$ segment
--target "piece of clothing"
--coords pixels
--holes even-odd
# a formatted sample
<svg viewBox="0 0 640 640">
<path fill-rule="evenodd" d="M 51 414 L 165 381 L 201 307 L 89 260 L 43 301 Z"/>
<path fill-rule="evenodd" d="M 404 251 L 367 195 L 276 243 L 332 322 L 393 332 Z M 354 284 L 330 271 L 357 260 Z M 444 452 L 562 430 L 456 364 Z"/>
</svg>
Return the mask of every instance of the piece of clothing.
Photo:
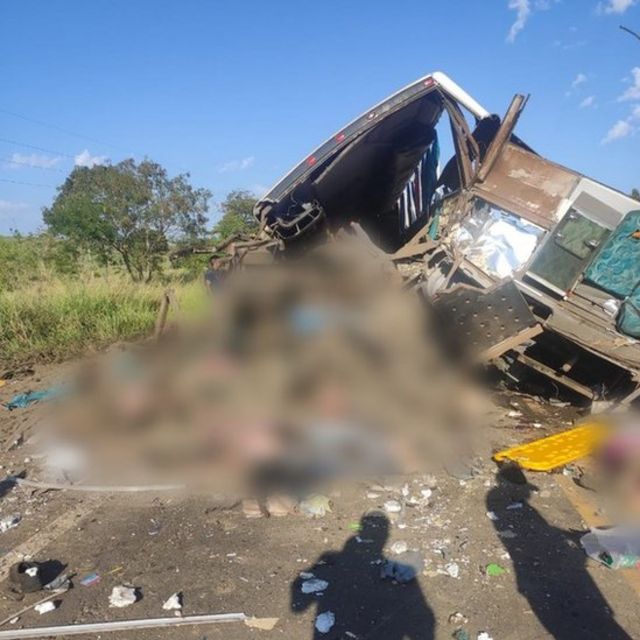
<svg viewBox="0 0 640 640">
<path fill-rule="evenodd" d="M 208 269 L 205 274 L 204 278 L 207 285 L 210 289 L 215 289 L 219 288 L 223 281 L 225 273 L 220 270 Z"/>
<path fill-rule="evenodd" d="M 44 390 L 36 391 L 32 391 L 16 395 L 8 402 L 3 405 L 10 410 L 27 407 L 34 403 L 49 400 L 60 396 L 65 393 L 65 389 L 59 386 Z"/>
</svg>

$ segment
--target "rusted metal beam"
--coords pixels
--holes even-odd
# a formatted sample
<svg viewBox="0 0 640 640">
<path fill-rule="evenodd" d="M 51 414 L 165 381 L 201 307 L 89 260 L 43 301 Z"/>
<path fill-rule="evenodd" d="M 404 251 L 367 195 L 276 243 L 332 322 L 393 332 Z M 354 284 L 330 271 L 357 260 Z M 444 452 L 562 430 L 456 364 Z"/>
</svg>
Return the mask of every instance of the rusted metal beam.
<svg viewBox="0 0 640 640">
<path fill-rule="evenodd" d="M 558 373 L 553 369 L 524 354 L 518 354 L 517 360 L 544 375 L 582 395 L 591 400 L 594 400 L 594 394 L 591 389 L 577 382 L 576 381 Z"/>
<path fill-rule="evenodd" d="M 476 359 L 480 362 L 488 362 L 508 351 L 513 349 L 542 333 L 543 329 L 540 323 L 530 327 L 492 346 L 481 353 Z"/>
<path fill-rule="evenodd" d="M 514 129 L 520 115 L 526 103 L 528 96 L 517 94 L 513 99 L 509 107 L 495 136 L 488 149 L 482 164 L 477 172 L 476 177 L 477 181 L 483 182 L 500 154 L 504 145 L 509 139 Z"/>
<path fill-rule="evenodd" d="M 472 158 L 469 152 L 470 145 L 476 158 L 479 158 L 479 149 L 457 104 L 445 97 L 444 102 L 445 108 L 449 116 L 458 167 L 463 188 L 468 188 L 473 181 L 474 173 Z"/>
</svg>

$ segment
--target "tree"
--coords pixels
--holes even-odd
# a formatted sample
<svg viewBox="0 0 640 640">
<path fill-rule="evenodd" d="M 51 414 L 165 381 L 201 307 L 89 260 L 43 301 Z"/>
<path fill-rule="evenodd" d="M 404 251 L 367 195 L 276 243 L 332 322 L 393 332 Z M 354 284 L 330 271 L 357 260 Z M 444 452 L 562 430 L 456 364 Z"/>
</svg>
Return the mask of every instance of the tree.
<svg viewBox="0 0 640 640">
<path fill-rule="evenodd" d="M 631 191 L 631 197 L 635 199 L 640 201 L 640 190 L 636 189 L 638 188 L 633 188 Z"/>
<path fill-rule="evenodd" d="M 256 219 L 253 214 L 253 208 L 257 201 L 255 195 L 248 191 L 244 190 L 236 190 L 229 193 L 224 201 L 220 206 L 223 215 L 213 230 L 215 241 L 220 242 L 235 234 L 245 234 L 255 232 L 258 228 L 258 224 Z"/>
<path fill-rule="evenodd" d="M 168 251 L 170 242 L 185 237 L 195 240 L 205 234 L 206 214 L 211 193 L 205 189 L 195 189 L 188 181 L 189 173 L 170 178 L 163 166 L 146 159 L 137 164 L 132 158 L 113 165 L 76 167 L 61 186 L 51 207 L 43 209 L 43 219 L 52 233 L 72 240 L 96 253 L 107 262 L 115 258 L 122 262 L 133 281 L 147 282 L 160 270 L 162 258 Z"/>
</svg>

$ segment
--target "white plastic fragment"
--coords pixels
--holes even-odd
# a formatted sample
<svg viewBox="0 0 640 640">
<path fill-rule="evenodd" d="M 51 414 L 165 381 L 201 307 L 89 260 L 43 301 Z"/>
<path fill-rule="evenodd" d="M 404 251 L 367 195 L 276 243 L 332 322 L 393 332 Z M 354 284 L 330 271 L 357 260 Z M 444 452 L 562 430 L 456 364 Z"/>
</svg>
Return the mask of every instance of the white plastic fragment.
<svg viewBox="0 0 640 640">
<path fill-rule="evenodd" d="M 25 573 L 30 577 L 35 577 L 38 573 L 39 569 L 38 566 L 34 566 L 29 568 L 25 570 Z"/>
<path fill-rule="evenodd" d="M 515 510 L 523 508 L 523 503 L 521 502 L 514 502 L 506 507 L 507 510 Z"/>
<path fill-rule="evenodd" d="M 433 490 L 429 488 L 425 489 L 422 489 L 420 492 L 423 498 L 428 499 L 432 496 L 433 492 Z"/>
<path fill-rule="evenodd" d="M 182 592 L 177 592 L 172 595 L 163 603 L 162 608 L 167 611 L 174 610 L 178 610 L 178 611 L 182 609 Z"/>
<path fill-rule="evenodd" d="M 395 541 L 391 546 L 391 552 L 397 555 L 404 553 L 408 550 L 408 545 L 406 541 Z"/>
<path fill-rule="evenodd" d="M 500 519 L 494 511 L 487 511 L 486 514 L 488 518 L 492 521 L 496 521 Z"/>
<path fill-rule="evenodd" d="M 41 615 L 47 613 L 56 609 L 57 607 L 55 602 L 51 600 L 44 602 L 37 605 L 33 608 Z"/>
<path fill-rule="evenodd" d="M 315 593 L 325 591 L 329 585 L 327 581 L 317 578 L 313 578 L 306 580 L 302 583 L 301 588 L 302 593 L 308 594 L 311 593 Z"/>
<path fill-rule="evenodd" d="M 22 518 L 21 514 L 17 513 L 6 517 L 0 520 L 0 533 L 3 533 L 17 526 L 21 522 Z"/>
<path fill-rule="evenodd" d="M 328 611 L 320 614 L 316 617 L 315 626 L 316 630 L 320 633 L 328 633 L 335 623 L 335 615 L 332 611 Z"/>
<path fill-rule="evenodd" d="M 135 603 L 138 600 L 135 588 L 120 585 L 114 587 L 109 598 L 109 606 L 113 608 L 123 608 Z"/>
<path fill-rule="evenodd" d="M 477 640 L 493 640 L 493 639 L 488 633 L 483 631 L 483 632 L 478 633 L 477 638 Z"/>
<path fill-rule="evenodd" d="M 389 500 L 384 503 L 384 509 L 389 513 L 399 513 L 402 508 L 401 503 L 396 500 Z"/>
<path fill-rule="evenodd" d="M 459 565 L 454 562 L 450 562 L 452 563 L 449 563 L 445 566 L 445 570 L 450 577 L 454 578 L 458 578 L 459 576 Z"/>
</svg>

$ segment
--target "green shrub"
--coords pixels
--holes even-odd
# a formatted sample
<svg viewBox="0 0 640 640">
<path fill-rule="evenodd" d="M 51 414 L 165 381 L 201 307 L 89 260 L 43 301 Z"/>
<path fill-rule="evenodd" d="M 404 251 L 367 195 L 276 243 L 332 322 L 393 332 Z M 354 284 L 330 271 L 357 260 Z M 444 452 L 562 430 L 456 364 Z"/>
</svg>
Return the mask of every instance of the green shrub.
<svg viewBox="0 0 640 640">
<path fill-rule="evenodd" d="M 111 279 L 93 278 L 43 281 L 12 291 L 0 291 L 0 362 L 3 366 L 19 363 L 38 361 L 54 361 L 80 355 L 90 349 L 102 348 L 116 341 L 136 339 L 148 335 L 152 332 L 165 285 L 159 284 L 135 284 L 125 277 L 116 277 Z M 186 312 L 198 309 L 205 294 L 199 282 L 172 285 L 178 303 Z"/>
</svg>

